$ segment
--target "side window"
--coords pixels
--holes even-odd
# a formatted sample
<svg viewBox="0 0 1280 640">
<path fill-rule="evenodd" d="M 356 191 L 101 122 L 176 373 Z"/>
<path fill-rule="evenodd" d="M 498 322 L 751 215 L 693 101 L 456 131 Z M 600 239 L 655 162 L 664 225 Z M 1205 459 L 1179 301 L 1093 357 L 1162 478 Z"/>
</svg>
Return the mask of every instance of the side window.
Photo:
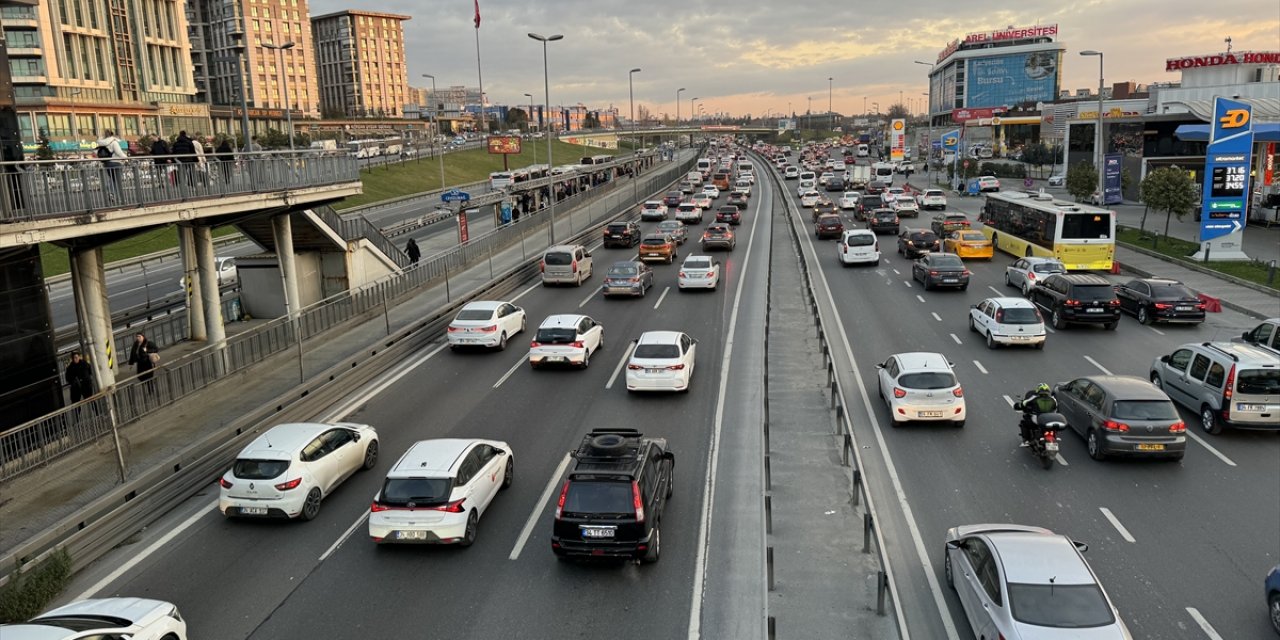
<svg viewBox="0 0 1280 640">
<path fill-rule="evenodd" d="M 1168 363 L 1170 368 L 1180 371 L 1185 371 L 1192 355 L 1192 351 L 1188 349 L 1180 349 L 1171 354 Z"/>
<path fill-rule="evenodd" d="M 346 429 L 335 429 L 326 433 L 326 447 L 328 451 L 335 451 L 353 440 L 353 433 Z"/>
<path fill-rule="evenodd" d="M 302 450 L 300 457 L 303 462 L 311 462 L 319 459 L 326 453 L 325 448 L 325 434 L 321 434 L 308 443 Z"/>
<path fill-rule="evenodd" d="M 468 484 L 479 468 L 478 459 L 478 448 L 472 450 L 466 457 L 461 464 L 457 473 L 455 481 L 456 485 L 463 485 Z"/>
<path fill-rule="evenodd" d="M 1105 393 L 1100 387 L 1095 384 L 1090 383 L 1086 383 L 1087 385 L 1084 396 L 1087 403 L 1097 409 L 1102 410 L 1105 400 Z"/>
<path fill-rule="evenodd" d="M 687 334 L 681 334 L 680 340 L 680 344 L 682 353 L 686 353 L 689 351 L 691 344 L 691 340 Z"/>
<path fill-rule="evenodd" d="M 892 358 L 887 362 L 887 366 L 889 374 L 892 378 L 896 379 L 900 372 L 900 368 L 898 362 L 896 358 Z"/>
<path fill-rule="evenodd" d="M 1196 380 L 1203 380 L 1208 370 L 1210 362 L 1209 358 L 1201 354 L 1196 354 L 1189 371 L 1189 375 Z"/>
<path fill-rule="evenodd" d="M 1205 379 L 1206 384 L 1215 388 L 1220 388 L 1223 384 L 1225 376 L 1225 368 L 1220 364 L 1214 361 L 1210 367 L 1207 375 Z"/>
<path fill-rule="evenodd" d="M 1255 328 L 1251 334 L 1251 337 L 1253 341 L 1263 345 L 1267 345 L 1271 342 L 1270 340 L 1273 329 L 1272 325 L 1264 323 Z"/>
<path fill-rule="evenodd" d="M 1066 386 L 1066 390 L 1072 395 L 1080 398 L 1084 398 L 1088 383 L 1083 380 L 1075 380 Z"/>
<path fill-rule="evenodd" d="M 998 606 L 1002 606 L 1002 597 L 999 576 L 999 572 L 994 558 L 989 557 L 987 561 L 982 568 L 978 570 L 978 578 L 989 598 Z"/>
<path fill-rule="evenodd" d="M 964 545 L 965 553 L 970 563 L 974 568 L 975 572 L 980 572 L 982 566 L 990 559 L 990 553 L 988 547 L 979 539 L 974 538 L 966 541 Z"/>
<path fill-rule="evenodd" d="M 1028 265 L 1026 259 L 1018 259 L 1013 266 L 1015 269 L 1022 270 L 1028 270 Z"/>
</svg>

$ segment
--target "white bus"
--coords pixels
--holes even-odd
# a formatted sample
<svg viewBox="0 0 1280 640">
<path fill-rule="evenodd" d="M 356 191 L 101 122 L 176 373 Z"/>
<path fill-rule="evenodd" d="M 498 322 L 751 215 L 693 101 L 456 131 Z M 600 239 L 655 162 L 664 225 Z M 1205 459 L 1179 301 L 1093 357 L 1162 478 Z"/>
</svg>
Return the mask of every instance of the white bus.
<svg viewBox="0 0 1280 640">
<path fill-rule="evenodd" d="M 367 139 L 363 140 L 355 140 L 349 141 L 345 144 L 345 148 L 357 158 L 369 158 L 379 156 L 383 154 L 382 147 L 383 141 L 372 139 Z"/>
<path fill-rule="evenodd" d="M 1041 256 L 1058 258 L 1068 270 L 1111 270 L 1114 257 L 1116 216 L 1114 212 L 1106 209 L 1055 199 L 1047 193 L 1009 192 L 986 193 L 986 201 L 978 220 L 985 226 L 981 229 L 995 248 L 1018 257 Z"/>
<path fill-rule="evenodd" d="M 497 171 L 489 174 L 490 187 L 493 189 L 502 189 L 514 185 L 516 181 L 514 172 Z"/>
</svg>

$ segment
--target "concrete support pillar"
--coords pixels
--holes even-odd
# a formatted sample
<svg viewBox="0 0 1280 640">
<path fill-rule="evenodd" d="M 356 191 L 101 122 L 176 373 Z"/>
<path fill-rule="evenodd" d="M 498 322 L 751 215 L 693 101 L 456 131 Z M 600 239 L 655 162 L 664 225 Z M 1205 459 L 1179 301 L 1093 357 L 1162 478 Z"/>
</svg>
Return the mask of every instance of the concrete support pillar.
<svg viewBox="0 0 1280 640">
<path fill-rule="evenodd" d="M 200 288 L 200 294 L 203 299 L 203 307 L 207 342 L 220 347 L 225 346 L 226 333 L 221 311 L 220 291 L 218 283 L 214 250 L 211 228 L 204 226 L 192 227 Z"/>
<path fill-rule="evenodd" d="M 185 291 L 189 332 L 189 338 L 194 341 L 203 341 L 207 339 L 203 300 L 201 292 L 195 247 L 195 236 L 192 228 L 184 225 L 178 225 L 180 255 L 185 279 Z"/>
<path fill-rule="evenodd" d="M 114 386 L 116 380 L 115 369 L 117 359 L 122 354 L 116 354 L 106 287 L 106 279 L 101 248 L 71 250 L 71 273 L 78 320 L 86 350 L 86 355 L 92 367 L 100 390 Z"/>
<path fill-rule="evenodd" d="M 286 314 L 292 319 L 296 318 L 300 310 L 300 298 L 297 277 L 297 270 L 292 235 L 290 214 L 286 213 L 272 217 L 273 233 L 279 267 L 282 279 L 286 305 Z"/>
</svg>

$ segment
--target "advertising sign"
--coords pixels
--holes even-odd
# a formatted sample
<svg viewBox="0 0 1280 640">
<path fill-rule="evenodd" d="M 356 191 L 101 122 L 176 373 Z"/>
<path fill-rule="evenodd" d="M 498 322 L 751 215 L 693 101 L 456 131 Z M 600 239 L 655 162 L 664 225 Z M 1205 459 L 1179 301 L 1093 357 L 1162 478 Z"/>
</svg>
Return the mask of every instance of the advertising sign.
<svg viewBox="0 0 1280 640">
<path fill-rule="evenodd" d="M 460 210 L 456 216 L 458 227 L 458 235 L 460 244 L 466 243 L 469 239 L 468 220 L 468 214 L 470 210 Z"/>
<path fill-rule="evenodd" d="M 796 130 L 796 119 L 779 119 L 777 122 L 777 128 L 779 132 L 785 131 Z"/>
<path fill-rule="evenodd" d="M 1269 52 L 1238 51 L 1204 56 L 1193 56 L 1166 59 L 1166 71 L 1177 71 L 1194 68 L 1244 64 L 1275 64 L 1280 63 L 1280 52 L 1273 51 Z"/>
<path fill-rule="evenodd" d="M 504 200 L 501 204 L 500 209 L 500 223 L 505 224 L 512 222 L 513 212 L 513 204 L 509 201 Z"/>
<path fill-rule="evenodd" d="M 1103 205 L 1121 204 L 1123 200 L 1122 189 L 1122 154 L 1105 154 L 1104 159 L 1104 184 Z"/>
<path fill-rule="evenodd" d="M 890 157 L 891 161 L 896 162 L 903 160 L 905 153 L 905 119 L 892 119 L 890 126 Z"/>
<path fill-rule="evenodd" d="M 949 151 L 953 152 L 957 150 L 959 145 L 959 130 L 954 130 L 942 134 L 941 139 L 943 149 Z"/>
<path fill-rule="evenodd" d="M 963 108 L 952 110 L 952 118 L 955 123 L 963 123 L 971 120 L 991 118 L 998 114 L 1006 113 L 1004 108 Z"/>
<path fill-rule="evenodd" d="M 1029 102 L 1050 102 L 1057 99 L 1059 51 L 1042 51 L 978 58 L 968 61 L 968 78 L 966 82 L 966 105 L 979 107 L 988 106 L 1009 106 Z"/>
<path fill-rule="evenodd" d="M 493 154 L 516 155 L 521 154 L 522 144 L 521 136 L 488 136 L 487 141 L 488 153 Z"/>
<path fill-rule="evenodd" d="M 979 45 L 985 43 L 1033 38 L 1042 38 L 1046 37 L 1052 40 L 1058 35 L 1058 24 L 1038 25 L 1032 27 L 1012 28 L 995 31 L 968 33 L 963 40 L 957 39 L 948 44 L 936 57 L 939 64 L 963 45 Z"/>
<path fill-rule="evenodd" d="M 1202 201 L 1200 240 L 1205 242 L 1241 231 L 1249 180 L 1253 136 L 1251 105 L 1217 96 L 1215 103 L 1211 134 L 1206 156 L 1204 190 Z"/>
<path fill-rule="evenodd" d="M 1274 185 L 1275 169 L 1275 165 L 1276 143 L 1268 143 L 1266 150 L 1266 154 L 1264 162 L 1264 180 L 1263 185 L 1268 186 Z"/>
</svg>

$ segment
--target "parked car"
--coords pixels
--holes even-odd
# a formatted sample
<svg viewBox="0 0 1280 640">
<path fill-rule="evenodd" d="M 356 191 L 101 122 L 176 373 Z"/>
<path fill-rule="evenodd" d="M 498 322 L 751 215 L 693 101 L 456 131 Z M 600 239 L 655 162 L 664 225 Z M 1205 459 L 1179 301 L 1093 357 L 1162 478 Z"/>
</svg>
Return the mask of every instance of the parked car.
<svg viewBox="0 0 1280 640">
<path fill-rule="evenodd" d="M 949 253 L 926 253 L 918 258 L 912 265 L 912 280 L 919 280 L 926 291 L 941 287 L 952 287 L 964 290 L 968 287 L 971 274 L 957 255 Z"/>
<path fill-rule="evenodd" d="M 1049 177 L 1047 181 L 1049 186 L 1064 186 L 1066 177 L 1065 174 L 1056 174 Z"/>
<path fill-rule="evenodd" d="M 718 223 L 709 225 L 704 232 L 701 241 L 701 246 L 703 253 L 713 248 L 721 249 L 732 251 L 736 245 L 736 237 L 731 227 L 726 224 Z"/>
<path fill-rule="evenodd" d="M 992 297 L 971 306 L 969 314 L 969 330 L 977 333 L 985 339 L 987 347 L 993 349 L 1000 345 L 1009 346 L 1033 346 L 1037 349 L 1043 349 L 1047 335 L 1042 316 L 1033 304 L 1024 298 L 1004 297 Z"/>
<path fill-rule="evenodd" d="M 502 301 L 474 301 L 466 304 L 459 310 L 454 319 L 447 327 L 447 341 L 451 349 L 457 350 L 462 347 L 481 347 L 505 350 L 509 338 L 524 331 L 526 326 L 526 315 L 524 310 L 510 302 Z"/>
<path fill-rule="evenodd" d="M 1005 284 L 1019 289 L 1025 296 L 1029 297 L 1032 288 L 1040 285 L 1052 274 L 1067 274 L 1065 266 L 1057 258 L 1039 257 L 1025 257 L 1017 260 L 1006 268 L 1005 277 Z"/>
<path fill-rule="evenodd" d="M 1262 347 L 1280 353 L 1280 318 L 1272 318 L 1266 320 L 1252 329 L 1243 333 L 1241 338 L 1244 342 Z"/>
<path fill-rule="evenodd" d="M 1120 310 L 1133 314 L 1141 324 L 1150 324 L 1158 322 L 1177 323 L 1202 323 L 1205 319 L 1206 304 L 1183 284 L 1175 280 L 1156 278 L 1137 278 L 1118 286 L 1114 289 L 1120 302 Z"/>
<path fill-rule="evenodd" d="M 941 251 L 941 242 L 938 236 L 929 230 L 907 228 L 900 231 L 897 245 L 898 253 L 909 259 L 913 259 L 930 252 Z"/>
<path fill-rule="evenodd" d="M 1053 394 L 1060 413 L 1066 418 L 1068 425 L 1085 439 L 1090 458 L 1101 461 L 1113 455 L 1160 457 L 1178 460 L 1183 457 L 1186 446 L 1186 427 L 1170 399 L 1160 388 L 1145 380 L 1133 376 L 1101 375 L 1084 377 L 1054 386 Z"/>
<path fill-rule="evenodd" d="M 1176 402 L 1198 413 L 1203 431 L 1217 435 L 1225 428 L 1280 430 L 1280 356 L 1270 350 L 1256 345 L 1228 342 L 1186 343 L 1172 353 L 1160 357 L 1152 363 L 1149 376 L 1151 383 L 1162 389 Z"/>
<path fill-rule="evenodd" d="M 873 231 L 865 229 L 851 229 L 844 231 L 838 244 L 837 256 L 842 266 L 869 263 L 879 265 L 881 256 L 878 246 L 878 238 Z"/>
<path fill-rule="evenodd" d="M 912 352 L 893 355 L 882 363 L 876 365 L 878 372 L 878 392 L 880 397 L 888 406 L 894 427 L 909 421 L 946 421 L 957 427 L 964 427 L 966 418 L 966 409 L 963 390 L 954 373 L 952 364 L 940 353 Z"/>
<path fill-rule="evenodd" d="M 605 274 L 602 290 L 602 294 L 607 297 L 615 295 L 629 295 L 643 297 L 649 289 L 654 286 L 654 275 L 650 265 L 638 261 L 622 261 L 614 263 Z"/>
<path fill-rule="evenodd" d="M 1051 275 L 1038 286 L 1031 289 L 1029 299 L 1050 316 L 1052 327 L 1061 330 L 1074 323 L 1102 324 L 1106 330 L 1116 330 L 1120 316 L 1120 303 L 1111 283 L 1102 276 L 1082 273 Z"/>
</svg>

